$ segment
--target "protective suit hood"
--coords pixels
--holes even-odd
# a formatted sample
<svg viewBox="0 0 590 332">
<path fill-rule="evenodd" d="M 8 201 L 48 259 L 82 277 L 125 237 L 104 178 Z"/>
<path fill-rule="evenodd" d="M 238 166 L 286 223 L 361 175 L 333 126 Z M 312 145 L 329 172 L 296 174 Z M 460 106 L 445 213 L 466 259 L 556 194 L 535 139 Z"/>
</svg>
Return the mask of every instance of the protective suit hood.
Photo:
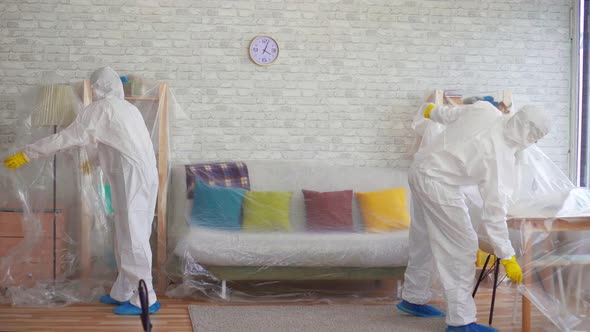
<svg viewBox="0 0 590 332">
<path fill-rule="evenodd" d="M 103 99 L 111 96 L 115 97 L 119 99 L 124 99 L 124 92 L 122 83 L 118 74 L 112 68 L 108 67 L 104 67 L 99 69 L 92 73 L 90 80 L 93 93 L 93 100 L 95 101 Z"/>
<path fill-rule="evenodd" d="M 524 106 L 520 111 L 516 113 L 509 119 L 505 123 L 504 137 L 508 140 L 516 145 L 521 149 L 524 149 L 543 137 L 550 131 L 552 123 L 542 106 L 530 106 Z"/>
</svg>

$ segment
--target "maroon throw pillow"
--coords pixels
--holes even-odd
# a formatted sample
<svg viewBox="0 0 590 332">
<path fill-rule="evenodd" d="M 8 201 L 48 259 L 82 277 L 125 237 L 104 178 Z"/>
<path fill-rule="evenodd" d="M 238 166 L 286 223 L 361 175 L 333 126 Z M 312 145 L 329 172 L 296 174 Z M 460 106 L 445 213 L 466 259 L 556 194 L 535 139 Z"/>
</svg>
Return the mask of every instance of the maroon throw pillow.
<svg viewBox="0 0 590 332">
<path fill-rule="evenodd" d="M 337 191 L 331 192 L 319 192 L 307 190 L 302 190 L 304 196 L 306 215 L 306 229 L 310 231 L 319 231 L 323 232 L 334 231 L 353 231 L 352 208 L 352 190 Z"/>
</svg>

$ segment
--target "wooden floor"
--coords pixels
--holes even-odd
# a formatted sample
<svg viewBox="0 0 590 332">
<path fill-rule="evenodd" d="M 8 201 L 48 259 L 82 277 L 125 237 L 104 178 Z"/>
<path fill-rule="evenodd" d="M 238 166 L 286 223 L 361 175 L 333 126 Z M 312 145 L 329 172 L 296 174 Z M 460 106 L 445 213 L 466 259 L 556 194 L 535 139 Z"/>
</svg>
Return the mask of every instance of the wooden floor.
<svg viewBox="0 0 590 332">
<path fill-rule="evenodd" d="M 0 332 L 15 331 L 33 331 L 37 332 L 64 331 L 87 331 L 128 332 L 143 331 L 138 317 L 126 317 L 114 315 L 111 311 L 113 307 L 100 304 L 92 304 L 90 305 L 78 305 L 56 308 L 37 308 L 15 307 L 8 305 L 0 305 Z M 191 332 L 192 330 L 187 308 L 189 304 L 219 305 L 200 302 L 160 297 L 162 308 L 158 313 L 152 316 L 153 332 L 169 331 L 180 332 Z M 516 321 L 512 321 L 514 294 L 512 290 L 504 288 L 498 292 L 494 315 L 493 326 L 504 332 L 513 332 L 520 331 L 520 298 L 517 307 L 518 311 Z M 485 286 L 478 291 L 476 298 L 478 309 L 478 322 L 487 324 L 490 305 L 491 291 L 489 287 Z M 551 331 L 551 324 L 537 311 L 533 311 L 533 331 Z"/>
</svg>

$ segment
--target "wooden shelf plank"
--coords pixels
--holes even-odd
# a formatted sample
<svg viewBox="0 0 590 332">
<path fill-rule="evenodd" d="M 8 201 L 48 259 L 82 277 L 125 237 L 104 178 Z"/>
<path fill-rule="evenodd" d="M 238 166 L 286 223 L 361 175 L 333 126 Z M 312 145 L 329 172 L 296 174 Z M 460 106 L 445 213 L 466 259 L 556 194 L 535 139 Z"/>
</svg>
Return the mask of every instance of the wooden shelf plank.
<svg viewBox="0 0 590 332">
<path fill-rule="evenodd" d="M 159 97 L 125 97 L 126 100 L 137 101 L 159 101 Z"/>
<path fill-rule="evenodd" d="M 582 265 L 586 265 L 590 264 L 590 255 L 586 254 L 579 255 L 551 255 L 547 257 L 544 257 L 537 260 L 532 261 L 532 266 L 538 267 L 561 266 L 566 266 L 575 264 Z"/>
</svg>

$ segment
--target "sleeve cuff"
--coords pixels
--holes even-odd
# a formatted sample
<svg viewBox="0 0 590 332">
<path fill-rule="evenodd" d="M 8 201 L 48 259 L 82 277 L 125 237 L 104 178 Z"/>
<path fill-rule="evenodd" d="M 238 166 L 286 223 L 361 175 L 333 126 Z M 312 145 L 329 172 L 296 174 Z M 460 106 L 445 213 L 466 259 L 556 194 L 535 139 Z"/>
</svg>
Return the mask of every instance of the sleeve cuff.
<svg viewBox="0 0 590 332">
<path fill-rule="evenodd" d="M 498 248 L 497 246 L 495 249 L 495 253 L 496 257 L 500 258 L 501 260 L 510 259 L 514 256 L 515 256 L 515 252 L 511 244 L 510 245 L 506 245 Z"/>
</svg>

